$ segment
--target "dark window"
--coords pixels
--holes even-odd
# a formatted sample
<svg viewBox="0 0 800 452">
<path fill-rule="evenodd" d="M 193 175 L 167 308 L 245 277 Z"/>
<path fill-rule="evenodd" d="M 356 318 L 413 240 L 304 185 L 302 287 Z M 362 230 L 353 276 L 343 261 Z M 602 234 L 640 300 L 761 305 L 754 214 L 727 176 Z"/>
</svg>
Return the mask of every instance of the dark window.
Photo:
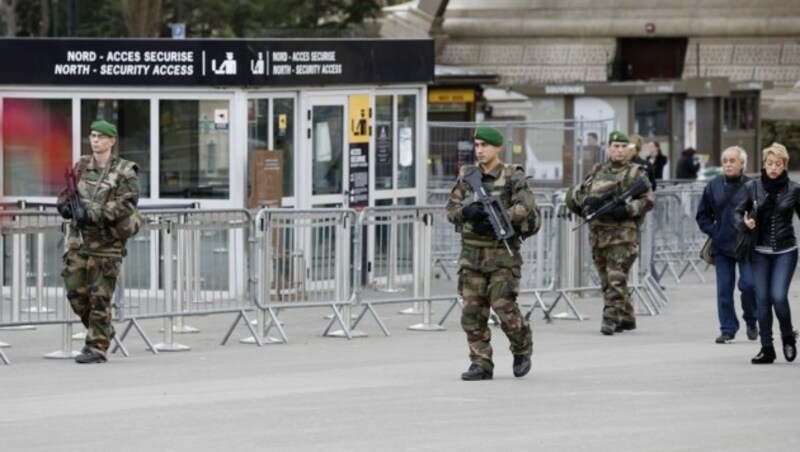
<svg viewBox="0 0 800 452">
<path fill-rule="evenodd" d="M 723 107 L 724 131 L 746 131 L 755 129 L 756 105 L 756 96 L 750 95 L 744 95 L 740 96 L 736 96 L 724 99 Z"/>
<path fill-rule="evenodd" d="M 635 119 L 634 132 L 644 137 L 663 136 L 669 135 L 669 97 L 638 97 L 634 99 L 634 113 Z"/>
<path fill-rule="evenodd" d="M 660 80 L 681 79 L 688 40 L 684 38 L 654 38 L 630 39 L 618 39 L 617 52 L 612 79 L 619 81 L 644 80 Z"/>
</svg>

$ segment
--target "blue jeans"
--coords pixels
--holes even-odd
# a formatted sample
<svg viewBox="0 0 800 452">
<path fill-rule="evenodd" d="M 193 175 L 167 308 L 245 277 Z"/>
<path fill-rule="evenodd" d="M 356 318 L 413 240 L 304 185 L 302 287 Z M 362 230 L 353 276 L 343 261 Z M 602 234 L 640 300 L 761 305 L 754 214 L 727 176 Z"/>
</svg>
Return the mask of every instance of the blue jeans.
<svg viewBox="0 0 800 452">
<path fill-rule="evenodd" d="M 721 333 L 735 336 L 739 328 L 739 322 L 736 317 L 734 298 L 734 288 L 736 281 L 736 260 L 732 257 L 721 255 L 714 255 L 714 261 L 716 270 L 717 302 L 718 314 Z M 743 313 L 743 318 L 747 325 L 755 325 L 757 321 L 757 309 L 756 294 L 751 271 L 752 267 L 750 261 L 738 262 L 739 274 L 738 288 L 741 293 L 741 305 Z"/>
<path fill-rule="evenodd" d="M 790 308 L 788 300 L 788 291 L 798 260 L 798 251 L 794 250 L 783 254 L 771 255 L 754 252 L 752 259 L 752 272 L 755 283 L 758 311 L 758 321 L 762 346 L 772 346 L 773 339 L 772 335 L 773 309 L 778 320 L 782 337 L 791 335 L 793 331 Z"/>
</svg>

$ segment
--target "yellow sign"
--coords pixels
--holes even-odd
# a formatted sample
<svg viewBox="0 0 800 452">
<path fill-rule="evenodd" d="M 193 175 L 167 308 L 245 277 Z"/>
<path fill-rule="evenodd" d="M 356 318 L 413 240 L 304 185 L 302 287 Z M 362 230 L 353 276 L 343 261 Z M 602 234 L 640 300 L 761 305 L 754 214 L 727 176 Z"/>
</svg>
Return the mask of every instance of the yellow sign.
<svg viewBox="0 0 800 452">
<path fill-rule="evenodd" d="M 370 95 L 351 95 L 349 98 L 349 143 L 368 143 L 371 132 L 371 126 Z"/>
<path fill-rule="evenodd" d="M 428 103 L 469 103 L 475 101 L 475 94 L 474 90 L 466 89 L 454 90 L 434 89 L 429 91 L 428 96 Z"/>
</svg>

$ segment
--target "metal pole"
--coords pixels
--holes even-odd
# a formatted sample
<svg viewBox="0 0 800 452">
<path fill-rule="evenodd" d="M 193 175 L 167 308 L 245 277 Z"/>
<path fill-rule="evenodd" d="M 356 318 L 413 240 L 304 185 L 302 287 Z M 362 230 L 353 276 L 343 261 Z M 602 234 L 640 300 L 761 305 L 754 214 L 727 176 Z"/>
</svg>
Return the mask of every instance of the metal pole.
<svg viewBox="0 0 800 452">
<path fill-rule="evenodd" d="M 164 232 L 163 246 L 164 260 L 164 299 L 167 312 L 175 312 L 177 308 L 177 304 L 173 290 L 174 269 L 172 260 L 173 256 L 173 233 L 174 227 L 171 221 L 167 221 L 167 227 Z M 164 342 L 155 345 L 154 348 L 158 351 L 189 351 L 190 347 L 174 342 L 172 315 L 164 318 Z"/>
</svg>

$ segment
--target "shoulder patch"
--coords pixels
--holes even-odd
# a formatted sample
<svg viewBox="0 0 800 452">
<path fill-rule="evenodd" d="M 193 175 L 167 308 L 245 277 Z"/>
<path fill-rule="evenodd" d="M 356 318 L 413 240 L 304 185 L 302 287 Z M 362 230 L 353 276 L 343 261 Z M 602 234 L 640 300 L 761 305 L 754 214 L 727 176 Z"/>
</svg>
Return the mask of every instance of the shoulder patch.
<svg viewBox="0 0 800 452">
<path fill-rule="evenodd" d="M 138 174 L 138 165 L 134 162 L 123 159 L 119 159 L 118 166 L 119 172 L 123 174 L 127 174 L 131 173 Z"/>
</svg>

